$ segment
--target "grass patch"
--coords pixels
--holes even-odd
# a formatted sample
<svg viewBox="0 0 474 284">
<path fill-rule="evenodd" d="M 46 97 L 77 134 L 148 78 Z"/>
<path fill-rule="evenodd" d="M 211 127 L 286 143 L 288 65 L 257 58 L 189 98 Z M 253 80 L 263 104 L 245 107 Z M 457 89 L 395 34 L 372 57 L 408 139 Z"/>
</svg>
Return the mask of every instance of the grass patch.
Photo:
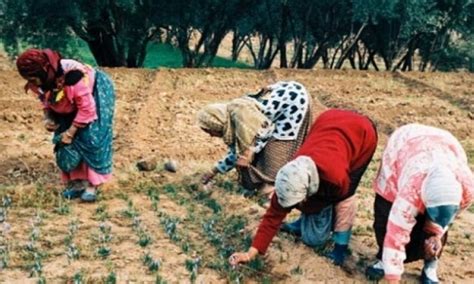
<svg viewBox="0 0 474 284">
<path fill-rule="evenodd" d="M 182 68 L 182 57 L 181 53 L 179 49 L 169 44 L 155 43 L 150 43 L 147 48 L 147 55 L 145 59 L 144 66 L 146 68 L 156 68 L 160 67 L 175 68 Z M 251 68 L 251 66 L 241 62 L 234 62 L 229 59 L 217 56 L 216 57 L 213 62 L 212 67 L 229 68 Z"/>
<path fill-rule="evenodd" d="M 182 56 L 179 49 L 169 44 L 150 42 L 147 47 L 147 53 L 143 68 L 151 68 L 153 69 L 161 67 L 170 68 L 182 68 Z M 75 54 L 70 57 L 93 66 L 98 66 L 93 56 L 88 47 L 87 43 L 79 39 L 69 44 L 68 50 L 72 50 L 75 52 L 68 52 Z M 248 69 L 253 67 L 242 62 L 233 62 L 232 60 L 222 57 L 216 56 L 212 65 L 212 67 L 227 68 L 237 68 Z"/>
</svg>

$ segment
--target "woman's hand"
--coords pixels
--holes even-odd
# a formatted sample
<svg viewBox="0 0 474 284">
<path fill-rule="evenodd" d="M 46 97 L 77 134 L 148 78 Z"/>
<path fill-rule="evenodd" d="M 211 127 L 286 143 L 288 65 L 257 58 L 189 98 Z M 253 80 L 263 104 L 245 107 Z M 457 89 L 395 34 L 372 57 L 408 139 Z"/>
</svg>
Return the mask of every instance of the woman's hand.
<svg viewBox="0 0 474 284">
<path fill-rule="evenodd" d="M 73 136 L 67 131 L 66 131 L 61 134 L 61 142 L 64 144 L 71 144 L 73 139 Z"/>
<path fill-rule="evenodd" d="M 243 154 L 238 157 L 236 164 L 239 167 L 245 167 L 243 168 L 249 167 L 253 158 L 253 152 L 251 149 L 247 149 Z"/>
<path fill-rule="evenodd" d="M 214 167 L 211 171 L 204 173 L 201 179 L 202 184 L 206 185 L 207 184 L 214 178 L 217 173 L 217 171 Z"/>
<path fill-rule="evenodd" d="M 51 119 L 48 118 L 44 120 L 44 125 L 46 130 L 50 132 L 53 132 L 60 126 Z"/>
<path fill-rule="evenodd" d="M 61 134 L 61 142 L 64 144 L 71 144 L 74 137 L 78 129 L 78 128 L 73 125 L 67 130 L 65 131 Z"/>
<path fill-rule="evenodd" d="M 426 240 L 425 241 L 424 247 L 425 257 L 426 259 L 430 259 L 438 257 L 441 252 L 442 247 L 442 243 L 440 238 L 437 236 L 433 236 Z"/>
<path fill-rule="evenodd" d="M 258 254 L 258 250 L 256 248 L 252 247 L 251 247 L 248 252 L 242 253 L 244 252 L 237 252 L 232 254 L 229 258 L 229 264 L 233 266 L 235 266 L 241 263 L 247 263 L 254 259 L 257 255 Z"/>
</svg>

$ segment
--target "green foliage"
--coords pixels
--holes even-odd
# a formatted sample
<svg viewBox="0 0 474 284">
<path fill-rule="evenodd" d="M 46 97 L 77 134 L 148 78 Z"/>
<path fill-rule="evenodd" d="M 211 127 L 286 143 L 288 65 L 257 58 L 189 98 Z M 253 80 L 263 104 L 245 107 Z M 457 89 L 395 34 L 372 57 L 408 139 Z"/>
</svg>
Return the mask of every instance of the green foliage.
<svg viewBox="0 0 474 284">
<path fill-rule="evenodd" d="M 105 283 L 108 284 L 113 284 L 117 283 L 117 277 L 115 273 L 116 272 L 110 272 L 106 279 L 105 278 Z"/>
<path fill-rule="evenodd" d="M 157 275 L 155 280 L 155 284 L 168 284 L 166 283 L 168 282 L 163 279 L 162 278 L 160 275 Z"/>
<path fill-rule="evenodd" d="M 109 247 L 105 245 L 101 245 L 97 250 L 97 255 L 103 259 L 105 259 L 110 255 L 111 251 L 110 247 Z"/>
<path fill-rule="evenodd" d="M 149 270 L 149 271 L 153 272 L 158 271 L 161 265 L 161 262 L 158 260 L 153 259 L 153 257 L 148 253 L 146 253 L 143 257 L 143 261 L 144 265 L 146 265 Z"/>
<path fill-rule="evenodd" d="M 370 63 L 378 70 L 375 56 L 381 58 L 387 70 L 415 70 L 414 56 L 420 54 L 419 70 L 435 70 L 474 69 L 473 49 L 474 7 L 473 0 L 313 0 L 275 1 L 237 0 L 117 1 L 98 0 L 91 9 L 89 1 L 81 0 L 64 1 L 54 0 L 5 0 L 0 2 L 0 41 L 12 58 L 27 47 L 47 47 L 59 50 L 63 55 L 101 66 L 155 67 L 226 67 L 249 68 L 246 64 L 236 62 L 240 53 L 245 48 L 253 59 L 253 67 L 259 69 L 270 68 L 279 53 L 281 67 L 300 68 L 313 68 L 321 59 L 325 68 L 342 68 L 344 60 L 349 60 L 353 68 L 367 69 Z M 217 57 L 217 53 L 224 38 L 231 31 L 233 36 L 231 54 L 232 60 Z M 292 43 L 292 52 L 287 54 L 287 43 Z"/>
<path fill-rule="evenodd" d="M 68 215 L 71 211 L 70 207 L 69 202 L 70 201 L 66 200 L 60 196 L 59 196 L 57 200 L 58 200 L 57 205 L 53 210 L 56 214 L 63 215 Z"/>
<path fill-rule="evenodd" d="M 72 279 L 73 283 L 74 284 L 80 284 L 84 283 L 84 275 L 82 271 L 79 271 L 74 274 Z"/>
<path fill-rule="evenodd" d="M 95 239 L 98 245 L 97 252 L 97 254 L 100 258 L 105 259 L 109 256 L 111 252 L 111 248 L 107 244 L 112 240 L 111 227 L 110 225 L 104 222 L 103 222 L 99 224 L 99 234 L 97 235 Z"/>
<path fill-rule="evenodd" d="M 199 266 L 200 266 L 201 258 L 197 257 L 196 258 L 190 259 L 186 259 L 185 264 L 186 269 L 191 273 L 190 276 L 191 283 L 195 283 L 197 277 Z"/>
</svg>

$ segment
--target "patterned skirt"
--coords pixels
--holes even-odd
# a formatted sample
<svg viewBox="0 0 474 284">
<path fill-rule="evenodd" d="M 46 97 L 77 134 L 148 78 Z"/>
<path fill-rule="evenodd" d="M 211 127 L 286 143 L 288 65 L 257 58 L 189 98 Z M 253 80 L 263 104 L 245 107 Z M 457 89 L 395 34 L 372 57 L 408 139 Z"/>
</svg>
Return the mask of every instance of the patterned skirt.
<svg viewBox="0 0 474 284">
<path fill-rule="evenodd" d="M 67 145 L 60 143 L 61 137 L 61 133 L 68 129 L 71 125 L 76 114 L 66 115 L 55 114 L 55 120 L 60 126 L 55 132 L 53 140 L 55 147 L 56 161 L 59 168 L 65 172 L 70 172 L 75 169 L 83 162 L 95 172 L 99 174 L 108 174 L 112 172 L 112 161 L 113 123 L 115 104 L 115 94 L 112 82 L 108 76 L 97 69 L 93 94 L 95 100 L 98 119 L 84 127 L 78 130 L 71 144 Z"/>
</svg>

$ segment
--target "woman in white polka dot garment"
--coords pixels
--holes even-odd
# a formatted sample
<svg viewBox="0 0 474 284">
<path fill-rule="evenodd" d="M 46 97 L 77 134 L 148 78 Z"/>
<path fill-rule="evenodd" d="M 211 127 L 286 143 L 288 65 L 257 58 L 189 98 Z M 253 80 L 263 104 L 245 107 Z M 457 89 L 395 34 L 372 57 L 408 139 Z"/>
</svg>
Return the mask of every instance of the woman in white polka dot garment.
<svg viewBox="0 0 474 284">
<path fill-rule="evenodd" d="M 274 125 L 273 133 L 264 137 L 256 137 L 254 147 L 249 148 L 245 155 L 237 156 L 234 146 L 229 145 L 229 150 L 226 156 L 217 162 L 211 170 L 203 176 L 203 183 L 208 183 L 218 173 L 225 173 L 236 167 L 239 172 L 241 185 L 247 189 L 258 190 L 270 197 L 274 190 L 274 182 L 276 174 L 283 165 L 288 162 L 304 140 L 313 122 L 311 111 L 311 100 L 305 87 L 300 83 L 293 81 L 280 81 L 261 89 L 258 93 L 246 95 L 256 101 L 261 111 Z M 205 127 L 201 122 L 201 128 L 207 132 Z"/>
</svg>

